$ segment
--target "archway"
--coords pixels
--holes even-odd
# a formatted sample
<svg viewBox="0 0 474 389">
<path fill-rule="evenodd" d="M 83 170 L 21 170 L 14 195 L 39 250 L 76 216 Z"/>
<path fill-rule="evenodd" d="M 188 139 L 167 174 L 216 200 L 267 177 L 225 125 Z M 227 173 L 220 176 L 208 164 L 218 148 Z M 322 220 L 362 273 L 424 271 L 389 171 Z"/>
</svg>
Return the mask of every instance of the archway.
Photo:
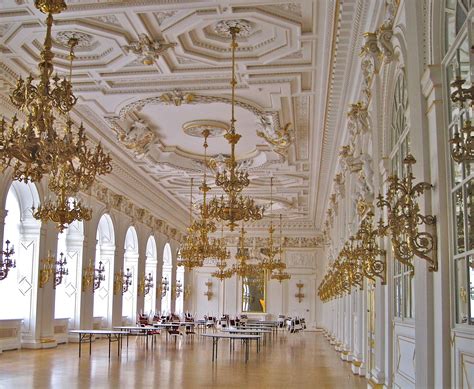
<svg viewBox="0 0 474 389">
<path fill-rule="evenodd" d="M 151 316 L 153 315 L 156 309 L 156 289 L 158 280 L 156 279 L 157 267 L 157 251 L 156 242 L 153 236 L 150 236 L 147 243 L 146 252 L 146 257 L 145 274 L 148 280 L 152 277 L 152 286 L 148 288 L 146 286 L 145 290 L 144 313 L 148 314 Z"/>
<path fill-rule="evenodd" d="M 162 285 L 162 301 L 161 308 L 162 314 L 169 314 L 171 309 L 171 292 L 170 288 L 171 284 L 172 268 L 172 257 L 171 248 L 169 244 L 170 243 L 166 243 L 163 253 L 163 264 L 162 281 L 165 281 Z M 167 287 L 164 287 L 164 283 L 166 283 Z"/>
<path fill-rule="evenodd" d="M 33 218 L 31 206 L 40 203 L 37 189 L 34 184 L 15 181 L 10 186 L 6 199 L 5 209 L 7 213 L 4 228 L 4 241 L 9 240 L 15 251 L 12 257 L 16 260 L 16 267 L 9 270 L 7 277 L 0 282 L 0 296 L 3 296 L 0 312 L 0 319 L 22 319 L 22 330 L 24 334 L 31 332 L 35 314 L 34 293 L 37 284 L 36 273 L 34 269 L 38 269 L 39 242 L 41 223 Z"/>
<path fill-rule="evenodd" d="M 96 245 L 95 268 L 97 269 L 102 265 L 104 269 L 105 280 L 101 281 L 100 285 L 94 292 L 93 314 L 94 318 L 94 322 L 100 321 L 102 327 L 110 327 L 112 323 L 112 310 L 113 288 L 113 280 L 115 245 L 115 238 L 113 222 L 111 218 L 108 214 L 104 214 L 99 221 L 96 236 Z"/>
<path fill-rule="evenodd" d="M 56 258 L 65 258 L 67 262 L 67 270 L 68 274 L 64 276 L 61 283 L 56 286 L 55 297 L 55 308 L 54 315 L 55 319 L 64 318 L 69 318 L 72 328 L 76 328 L 76 324 L 79 324 L 80 302 L 78 291 L 80 287 L 83 250 L 83 242 L 84 238 L 83 229 L 83 223 L 79 221 L 73 221 L 64 232 L 58 234 L 58 241 Z"/>
<path fill-rule="evenodd" d="M 137 272 L 139 252 L 138 251 L 138 240 L 136 231 L 134 227 L 129 227 L 126 234 L 125 241 L 124 267 L 123 270 L 124 274 L 130 274 L 131 278 L 129 279 L 131 283 L 123 294 L 122 307 L 122 317 L 129 323 L 135 323 L 137 312 Z"/>
</svg>

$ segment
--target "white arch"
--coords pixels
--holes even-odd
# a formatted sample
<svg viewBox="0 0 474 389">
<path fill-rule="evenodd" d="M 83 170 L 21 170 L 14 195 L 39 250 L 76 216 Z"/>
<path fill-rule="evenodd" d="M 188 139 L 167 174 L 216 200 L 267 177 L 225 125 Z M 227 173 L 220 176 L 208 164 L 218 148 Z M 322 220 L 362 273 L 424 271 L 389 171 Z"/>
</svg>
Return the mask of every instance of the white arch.
<svg viewBox="0 0 474 389">
<path fill-rule="evenodd" d="M 136 320 L 137 310 L 137 300 L 138 268 L 138 260 L 139 256 L 138 245 L 138 239 L 136 229 L 132 226 L 130 226 L 126 233 L 124 245 L 125 252 L 124 257 L 124 273 L 126 274 L 130 272 L 131 276 L 130 280 L 132 284 L 127 287 L 127 291 L 123 293 L 122 302 L 122 316 L 125 317 L 129 324 L 134 324 Z"/>
<path fill-rule="evenodd" d="M 146 256 L 145 273 L 147 277 L 150 275 L 153 277 L 153 287 L 149 288 L 148 292 L 145 296 L 144 303 L 144 313 L 148 314 L 152 314 L 155 312 L 156 302 L 156 291 L 157 281 L 156 277 L 157 271 L 157 250 L 156 241 L 153 235 L 150 235 L 147 242 L 146 251 Z"/>
<path fill-rule="evenodd" d="M 100 287 L 94 293 L 94 303 L 93 312 L 94 318 L 101 317 L 101 326 L 108 328 L 112 325 L 112 313 L 113 287 L 114 267 L 115 245 L 115 236 L 114 227 L 111 216 L 107 214 L 103 214 L 98 223 L 96 236 L 97 242 L 96 247 L 95 266 L 96 270 L 101 262 L 104 269 L 105 280 L 101 282 Z"/>
<path fill-rule="evenodd" d="M 170 243 L 166 243 L 163 250 L 163 266 L 162 277 L 168 281 L 168 285 L 169 289 L 164 297 L 162 297 L 162 303 L 161 305 L 162 309 L 162 313 L 170 313 L 171 307 L 171 290 L 172 284 L 171 280 L 172 272 L 172 255 Z"/>
<path fill-rule="evenodd" d="M 35 184 L 13 181 L 5 197 L 5 208 L 7 212 L 5 219 L 3 238 L 13 244 L 15 253 L 12 258 L 16 260 L 16 268 L 10 269 L 7 277 L 0 282 L 0 296 L 9 296 L 3 300 L 0 312 L 0 319 L 23 319 L 22 332 L 29 333 L 32 329 L 31 324 L 36 312 L 35 296 L 32 292 L 37 281 L 34 277 L 33 269 L 38 267 L 39 257 L 39 242 L 41 223 L 33 217 L 31 206 L 39 203 L 39 195 Z"/>
<path fill-rule="evenodd" d="M 83 222 L 75 220 L 63 233 L 59 233 L 57 237 L 58 241 L 57 245 L 56 258 L 60 258 L 61 254 L 66 258 L 68 274 L 63 279 L 60 285 L 55 288 L 55 306 L 54 315 L 56 319 L 61 318 L 68 318 L 71 320 L 70 327 L 75 328 L 79 327 L 80 317 L 80 291 L 82 264 L 83 258 L 84 226 Z"/>
</svg>

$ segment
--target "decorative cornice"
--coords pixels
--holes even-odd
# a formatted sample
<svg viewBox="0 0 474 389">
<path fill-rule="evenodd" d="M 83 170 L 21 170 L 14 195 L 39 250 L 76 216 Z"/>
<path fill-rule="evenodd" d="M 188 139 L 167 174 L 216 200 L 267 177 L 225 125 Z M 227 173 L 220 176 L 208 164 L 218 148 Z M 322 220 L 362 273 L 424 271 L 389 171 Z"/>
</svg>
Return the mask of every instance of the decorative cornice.
<svg viewBox="0 0 474 389">
<path fill-rule="evenodd" d="M 108 210 L 112 209 L 116 210 L 128 216 L 132 220 L 132 224 L 139 223 L 146 225 L 154 231 L 164 234 L 169 238 L 181 241 L 184 235 L 175 228 L 169 225 L 161 219 L 154 215 L 148 210 L 140 207 L 124 196 L 114 192 L 103 184 L 96 181 L 91 188 L 90 195 L 106 206 Z"/>
</svg>

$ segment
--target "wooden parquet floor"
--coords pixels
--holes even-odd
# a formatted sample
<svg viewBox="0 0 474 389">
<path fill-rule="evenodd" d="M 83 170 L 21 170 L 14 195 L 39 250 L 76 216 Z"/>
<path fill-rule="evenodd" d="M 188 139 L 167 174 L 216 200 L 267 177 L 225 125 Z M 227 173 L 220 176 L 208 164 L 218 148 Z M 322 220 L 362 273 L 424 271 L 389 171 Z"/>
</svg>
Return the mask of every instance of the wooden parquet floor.
<svg viewBox="0 0 474 389">
<path fill-rule="evenodd" d="M 130 343 L 127 351 L 124 341 L 121 357 L 117 356 L 117 344 L 113 342 L 111 356 L 109 361 L 107 340 L 101 339 L 93 343 L 92 356 L 88 356 L 88 344 L 83 344 L 82 355 L 79 360 L 77 344 L 60 345 L 55 349 L 5 351 L 0 356 L 0 388 L 16 389 L 33 388 L 75 389 L 92 388 L 224 388 L 310 388 L 314 389 L 337 388 L 367 388 L 366 379 L 352 375 L 349 363 L 342 361 L 320 332 L 306 332 L 301 334 L 281 333 L 265 344 L 258 355 L 254 344 L 251 348 L 249 362 L 245 365 L 243 348 L 236 344 L 235 352 L 231 355 L 227 339 L 219 341 L 218 362 L 211 363 L 212 340 L 196 335 L 193 341 L 184 339 L 167 341 L 164 334 L 157 336 L 154 347 L 145 348 L 144 338 L 130 338 Z"/>
</svg>

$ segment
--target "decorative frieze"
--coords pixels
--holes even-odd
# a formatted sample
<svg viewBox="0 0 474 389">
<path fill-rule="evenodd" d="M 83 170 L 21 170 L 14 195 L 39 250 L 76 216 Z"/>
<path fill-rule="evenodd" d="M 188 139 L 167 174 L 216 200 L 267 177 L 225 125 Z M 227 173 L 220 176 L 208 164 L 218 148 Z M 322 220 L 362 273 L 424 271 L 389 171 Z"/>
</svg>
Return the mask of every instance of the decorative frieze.
<svg viewBox="0 0 474 389">
<path fill-rule="evenodd" d="M 141 223 L 146 225 L 152 229 L 161 233 L 173 239 L 180 241 L 183 236 L 176 228 L 170 226 L 164 221 L 153 216 L 149 211 L 134 204 L 126 197 L 122 195 L 114 193 L 111 189 L 107 188 L 102 184 L 98 182 L 93 184 L 90 195 L 106 205 L 107 209 L 114 209 L 125 214 L 131 218 L 134 223 Z"/>
</svg>

